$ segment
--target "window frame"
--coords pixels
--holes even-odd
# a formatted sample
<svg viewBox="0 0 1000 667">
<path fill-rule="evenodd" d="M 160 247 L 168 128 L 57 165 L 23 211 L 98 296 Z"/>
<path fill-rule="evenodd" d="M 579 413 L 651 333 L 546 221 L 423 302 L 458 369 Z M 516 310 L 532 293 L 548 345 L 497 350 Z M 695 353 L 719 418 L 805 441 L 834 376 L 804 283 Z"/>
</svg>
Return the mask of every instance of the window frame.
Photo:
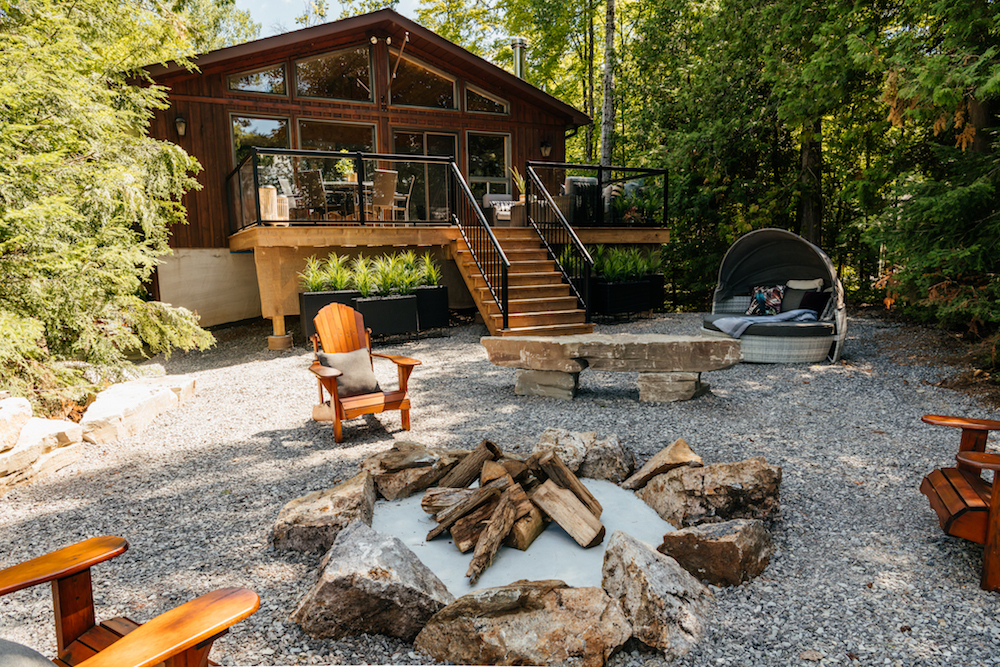
<svg viewBox="0 0 1000 667">
<path fill-rule="evenodd" d="M 471 190 L 473 183 L 487 183 L 487 193 L 494 194 L 489 187 L 489 183 L 503 183 L 505 188 L 504 194 L 513 194 L 510 172 L 512 166 L 512 132 L 497 132 L 472 129 L 465 129 L 465 174 Z M 471 165 L 472 155 L 471 146 L 469 141 L 470 135 L 495 136 L 504 138 L 504 177 L 474 177 L 471 173 Z"/>
<path fill-rule="evenodd" d="M 420 59 L 409 55 L 390 46 L 387 51 L 388 55 L 387 64 L 387 84 L 386 99 L 389 107 L 413 108 L 418 109 L 430 109 L 442 112 L 461 112 L 462 106 L 459 100 L 460 90 L 459 77 L 448 73 Z M 433 73 L 446 80 L 452 83 L 454 107 L 431 106 L 393 102 L 392 98 L 393 72 L 394 64 L 399 58 Z"/>
<path fill-rule="evenodd" d="M 285 121 L 287 124 L 288 145 L 284 148 L 291 149 L 293 144 L 298 142 L 293 140 L 293 129 L 296 125 L 292 121 L 292 117 L 283 115 L 234 111 L 230 111 L 228 115 L 229 121 L 231 155 L 233 168 L 236 168 L 239 164 L 237 157 L 237 148 L 235 144 L 235 135 L 233 131 L 234 125 L 234 118 L 241 117 L 256 119 Z"/>
<path fill-rule="evenodd" d="M 290 78 L 288 74 L 287 62 L 283 61 L 277 64 L 226 75 L 226 93 L 245 95 L 258 95 L 275 98 L 289 98 L 291 89 L 290 82 Z M 231 79 L 233 78 L 250 76 L 278 68 L 282 70 L 286 90 L 285 93 L 279 93 L 243 90 L 232 88 Z"/>
<path fill-rule="evenodd" d="M 293 75 L 294 100 L 324 100 L 369 105 L 375 106 L 376 102 L 375 60 L 372 45 L 368 42 L 362 42 L 355 45 L 291 60 Z M 297 68 L 300 63 L 305 63 L 317 60 L 340 53 L 359 50 L 363 47 L 366 48 L 368 56 L 369 88 L 369 99 L 361 99 L 317 96 L 300 94 L 298 88 L 299 77 Z"/>
<path fill-rule="evenodd" d="M 495 94 L 490 93 L 479 87 L 466 81 L 465 85 L 464 108 L 466 113 L 483 114 L 494 116 L 511 116 L 511 102 Z M 468 109 L 468 95 L 469 91 L 473 93 L 504 106 L 505 110 L 501 112 L 472 110 Z"/>
<path fill-rule="evenodd" d="M 378 153 L 378 122 L 350 121 L 343 121 L 325 118 L 319 118 L 308 116 L 296 116 L 295 121 L 296 139 L 295 143 L 298 150 L 320 150 L 303 148 L 302 141 L 301 122 L 307 122 L 322 123 L 332 125 L 360 127 L 366 127 L 370 129 L 372 134 L 372 149 L 370 152 Z"/>
</svg>

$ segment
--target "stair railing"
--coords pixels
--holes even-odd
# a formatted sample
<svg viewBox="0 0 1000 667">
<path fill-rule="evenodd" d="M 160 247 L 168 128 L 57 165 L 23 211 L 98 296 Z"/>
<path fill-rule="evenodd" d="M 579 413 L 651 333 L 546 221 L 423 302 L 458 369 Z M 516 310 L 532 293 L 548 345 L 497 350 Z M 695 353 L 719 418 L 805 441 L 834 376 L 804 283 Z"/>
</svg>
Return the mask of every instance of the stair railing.
<svg viewBox="0 0 1000 667">
<path fill-rule="evenodd" d="M 586 321 L 591 322 L 591 312 L 589 288 L 594 262 L 588 251 L 555 203 L 551 195 L 530 163 L 526 164 L 527 204 L 527 220 L 539 236 L 549 255 L 563 275 L 565 282 L 569 284 L 580 305 L 586 312 Z"/>
<path fill-rule="evenodd" d="M 482 211 L 457 165 L 451 161 L 451 179 L 453 187 L 449 187 L 450 209 L 453 223 L 458 227 L 502 315 L 502 329 L 509 329 L 508 277 L 510 262 L 489 225 Z"/>
</svg>

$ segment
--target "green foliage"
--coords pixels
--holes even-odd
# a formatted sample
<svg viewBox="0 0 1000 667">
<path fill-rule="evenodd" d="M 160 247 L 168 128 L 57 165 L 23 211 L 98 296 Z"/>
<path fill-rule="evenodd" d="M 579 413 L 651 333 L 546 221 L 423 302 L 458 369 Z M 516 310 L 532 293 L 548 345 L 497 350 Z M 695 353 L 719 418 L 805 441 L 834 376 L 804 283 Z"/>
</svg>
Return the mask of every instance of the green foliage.
<svg viewBox="0 0 1000 667">
<path fill-rule="evenodd" d="M 439 284 L 442 277 L 441 269 L 430 252 L 427 252 L 421 257 L 418 269 L 421 277 L 420 285 L 426 285 L 433 286 Z"/>
<path fill-rule="evenodd" d="M 659 272 L 661 267 L 661 255 L 658 251 L 644 252 L 637 247 L 609 246 L 601 244 L 587 248 L 594 262 L 593 276 L 607 282 L 623 282 L 636 280 L 646 275 Z"/>
</svg>

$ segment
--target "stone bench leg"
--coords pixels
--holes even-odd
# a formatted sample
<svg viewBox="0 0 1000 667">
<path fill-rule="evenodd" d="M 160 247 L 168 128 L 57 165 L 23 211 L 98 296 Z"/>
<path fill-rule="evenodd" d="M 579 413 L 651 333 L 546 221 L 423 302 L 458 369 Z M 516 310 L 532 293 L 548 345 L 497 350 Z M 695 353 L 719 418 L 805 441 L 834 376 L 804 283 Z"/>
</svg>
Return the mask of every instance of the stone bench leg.
<svg viewBox="0 0 1000 667">
<path fill-rule="evenodd" d="M 515 389 L 515 395 L 529 395 L 549 397 L 571 400 L 575 397 L 579 384 L 579 373 L 572 373 L 556 371 L 544 371 L 521 369 L 517 369 Z"/>
<path fill-rule="evenodd" d="M 708 392 L 710 388 L 709 384 L 701 382 L 699 372 L 680 372 L 662 373 L 640 372 L 638 378 L 639 400 L 643 402 L 672 402 L 692 399 Z"/>
</svg>

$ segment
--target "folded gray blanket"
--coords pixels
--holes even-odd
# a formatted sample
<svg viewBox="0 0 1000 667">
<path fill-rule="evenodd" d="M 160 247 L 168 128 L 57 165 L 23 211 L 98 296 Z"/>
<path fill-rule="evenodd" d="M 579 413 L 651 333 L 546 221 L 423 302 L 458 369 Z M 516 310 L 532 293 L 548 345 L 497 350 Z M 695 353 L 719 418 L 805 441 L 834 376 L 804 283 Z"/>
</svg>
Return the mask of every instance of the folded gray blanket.
<svg viewBox="0 0 1000 667">
<path fill-rule="evenodd" d="M 734 316 L 717 319 L 713 323 L 719 330 L 734 338 L 739 339 L 750 325 L 761 323 L 776 322 L 797 322 L 818 321 L 818 315 L 816 311 L 807 309 L 797 309 L 768 316 Z"/>
</svg>

